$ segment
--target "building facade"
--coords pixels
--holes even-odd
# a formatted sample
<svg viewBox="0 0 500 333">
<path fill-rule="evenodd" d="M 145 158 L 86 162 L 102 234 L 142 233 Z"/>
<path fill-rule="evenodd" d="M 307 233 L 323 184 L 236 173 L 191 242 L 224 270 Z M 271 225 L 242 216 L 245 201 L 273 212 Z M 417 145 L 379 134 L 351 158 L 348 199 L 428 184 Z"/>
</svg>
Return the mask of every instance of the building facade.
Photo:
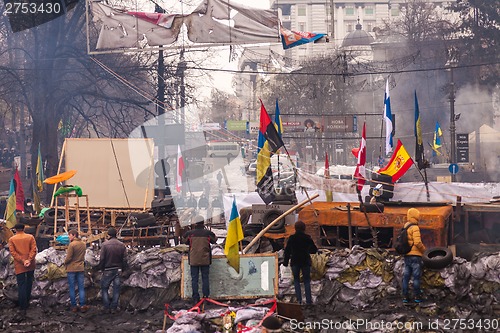
<svg viewBox="0 0 500 333">
<path fill-rule="evenodd" d="M 285 54 L 295 60 L 302 61 L 309 57 L 326 53 L 330 50 L 341 45 L 346 35 L 355 31 L 359 22 L 365 31 L 376 37 L 376 27 L 380 28 L 385 23 L 399 18 L 408 0 L 367 0 L 363 1 L 355 0 L 271 0 L 271 8 L 277 9 L 282 23 L 285 28 L 292 30 L 325 33 L 329 36 L 330 42 L 323 44 L 308 44 L 288 50 Z M 434 0 L 427 0 L 427 3 L 433 3 L 439 11 L 445 12 L 450 1 Z"/>
</svg>

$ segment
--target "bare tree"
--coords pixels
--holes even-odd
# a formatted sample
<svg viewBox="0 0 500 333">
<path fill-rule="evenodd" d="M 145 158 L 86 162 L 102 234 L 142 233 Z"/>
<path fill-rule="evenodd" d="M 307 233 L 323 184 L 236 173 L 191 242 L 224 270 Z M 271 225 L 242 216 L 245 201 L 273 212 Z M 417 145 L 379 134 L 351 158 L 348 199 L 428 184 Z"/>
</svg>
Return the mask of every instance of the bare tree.
<svg viewBox="0 0 500 333">
<path fill-rule="evenodd" d="M 153 115 L 149 110 L 150 98 L 135 91 L 151 91 L 151 81 L 146 72 L 152 69 L 152 61 L 146 57 L 137 55 L 121 54 L 102 56 L 97 59 L 86 54 L 85 41 L 85 26 L 84 3 L 80 2 L 66 15 L 34 28 L 13 34 L 8 31 L 5 16 L 2 21 L 0 38 L 7 41 L 0 48 L 0 96 L 11 108 L 24 107 L 28 112 L 33 122 L 32 133 L 32 166 L 36 163 L 38 143 L 41 143 L 41 149 L 47 164 L 46 175 L 51 176 L 57 173 L 58 148 L 61 141 L 65 136 L 73 136 L 87 132 L 89 136 L 103 136 L 124 137 L 136 126 Z"/>
</svg>

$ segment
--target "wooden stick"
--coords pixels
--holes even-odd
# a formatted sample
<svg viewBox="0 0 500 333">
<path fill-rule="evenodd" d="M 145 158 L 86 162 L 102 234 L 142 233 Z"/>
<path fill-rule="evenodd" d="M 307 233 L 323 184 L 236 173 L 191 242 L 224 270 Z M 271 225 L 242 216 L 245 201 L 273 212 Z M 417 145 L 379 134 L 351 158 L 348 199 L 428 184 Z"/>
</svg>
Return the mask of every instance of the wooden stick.
<svg viewBox="0 0 500 333">
<path fill-rule="evenodd" d="M 295 179 L 297 182 L 298 176 L 297 168 L 295 165 L 285 145 L 283 148 L 284 148 L 289 161 L 291 163 L 294 173 Z M 304 186 L 303 189 L 308 199 L 310 199 L 306 188 Z M 315 217 L 318 217 L 318 213 L 315 209 L 313 212 L 314 212 Z M 312 201 L 311 199 L 310 201 Z M 278 156 L 279 158 L 279 155 Z M 279 167 L 279 164 L 278 165 Z"/>
<path fill-rule="evenodd" d="M 253 240 L 243 249 L 243 254 L 245 254 L 257 241 L 259 239 L 276 223 L 282 218 L 288 215 L 295 210 L 301 207 L 319 196 L 318 192 L 309 198 L 292 207 L 278 217 L 257 234 Z"/>
<path fill-rule="evenodd" d="M 66 140 L 65 140 L 62 147 L 61 154 L 58 167 L 57 174 L 61 173 L 60 172 L 61 167 L 63 158 L 64 157 L 66 142 Z M 57 184 L 54 184 L 54 186 L 51 200 L 50 207 L 53 207 L 55 198 L 54 195 L 57 189 Z"/>
<path fill-rule="evenodd" d="M 352 241 L 352 229 L 351 212 L 351 207 L 350 203 L 347 203 L 347 210 L 348 224 L 348 228 L 349 236 L 348 234 L 349 249 L 352 249 L 353 244 Z"/>
</svg>

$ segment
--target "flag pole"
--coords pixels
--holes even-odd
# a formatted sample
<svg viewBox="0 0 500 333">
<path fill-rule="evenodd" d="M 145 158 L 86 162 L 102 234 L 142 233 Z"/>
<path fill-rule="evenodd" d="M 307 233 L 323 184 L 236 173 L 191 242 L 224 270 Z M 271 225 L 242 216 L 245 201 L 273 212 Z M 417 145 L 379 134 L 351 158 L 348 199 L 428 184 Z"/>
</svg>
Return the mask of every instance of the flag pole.
<svg viewBox="0 0 500 333">
<path fill-rule="evenodd" d="M 418 167 L 418 165 L 414 162 L 412 158 L 410 157 L 411 161 L 412 159 L 413 165 L 414 165 L 421 176 L 424 182 L 426 189 L 426 194 L 428 203 L 430 200 L 430 195 L 429 191 L 427 175 L 426 170 L 426 168 L 424 168 L 424 174 L 422 174 L 422 173 Z"/>
<path fill-rule="evenodd" d="M 298 176 L 297 169 L 292 159 L 291 158 L 289 153 L 285 145 L 283 145 L 283 147 L 285 150 L 287 156 L 292 166 L 293 172 L 294 170 L 295 180 L 299 179 L 298 178 Z M 303 189 L 305 193 L 308 200 L 309 200 L 310 204 L 312 204 L 312 201 L 308 193 L 307 189 L 303 187 L 302 189 Z M 314 213 L 317 218 L 318 216 L 318 214 L 316 210 L 314 210 Z"/>
<path fill-rule="evenodd" d="M 374 246 L 376 248 L 378 248 L 378 239 L 376 230 L 375 230 L 371 224 L 369 217 L 366 211 L 367 210 L 362 207 L 364 207 L 364 203 L 361 196 L 361 192 L 356 185 L 356 190 L 358 195 L 358 199 L 360 203 L 360 210 L 363 212 L 372 235 Z"/>
</svg>

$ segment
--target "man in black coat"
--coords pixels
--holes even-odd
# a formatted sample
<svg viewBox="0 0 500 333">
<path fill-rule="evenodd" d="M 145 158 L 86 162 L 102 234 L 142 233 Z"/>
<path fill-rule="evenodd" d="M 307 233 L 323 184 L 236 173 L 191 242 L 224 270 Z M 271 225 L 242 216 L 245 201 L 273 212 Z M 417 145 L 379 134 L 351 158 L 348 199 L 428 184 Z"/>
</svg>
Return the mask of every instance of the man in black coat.
<svg viewBox="0 0 500 333">
<path fill-rule="evenodd" d="M 310 254 L 317 253 L 317 248 L 311 237 L 304 232 L 306 228 L 305 223 L 301 221 L 297 221 L 295 224 L 295 234 L 290 236 L 285 248 L 284 259 L 284 265 L 286 268 L 291 260 L 291 267 L 294 279 L 295 293 L 299 304 L 302 304 L 302 298 L 300 282 L 300 273 L 302 270 L 306 300 L 306 304 L 312 304 L 312 300 L 310 283 L 311 259 Z"/>
</svg>

